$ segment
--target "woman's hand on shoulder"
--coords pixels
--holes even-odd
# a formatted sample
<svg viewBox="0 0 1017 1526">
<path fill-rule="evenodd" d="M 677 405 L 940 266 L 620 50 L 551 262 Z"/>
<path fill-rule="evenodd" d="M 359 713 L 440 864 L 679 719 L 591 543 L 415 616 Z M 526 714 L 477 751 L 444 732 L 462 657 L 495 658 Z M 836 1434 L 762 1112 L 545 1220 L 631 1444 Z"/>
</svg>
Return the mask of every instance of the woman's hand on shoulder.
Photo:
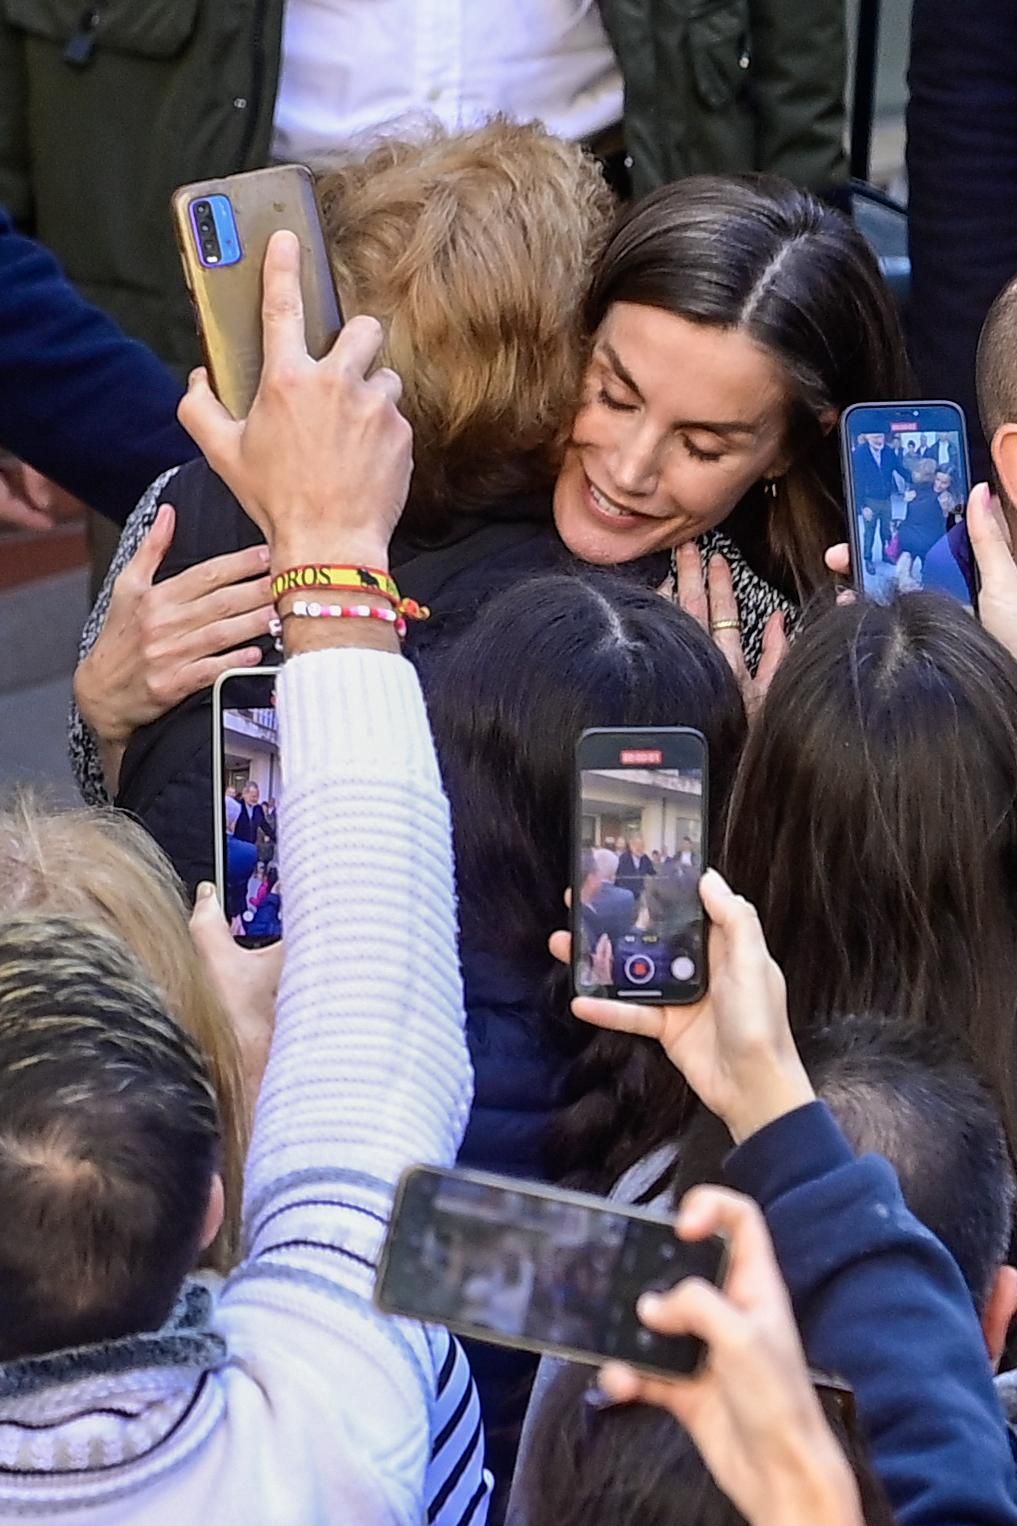
<svg viewBox="0 0 1017 1526">
<path fill-rule="evenodd" d="M 750 672 L 743 651 L 741 621 L 730 567 L 725 557 L 719 554 L 711 556 L 704 576 L 702 555 L 693 541 L 676 549 L 676 600 L 680 608 L 693 617 L 712 638 L 727 660 L 739 685 L 750 719 L 761 705 L 777 670 L 788 650 L 783 614 L 779 610 L 769 617 L 763 634 L 762 655 L 755 677 Z"/>
<path fill-rule="evenodd" d="M 262 658 L 261 648 L 250 644 L 267 633 L 272 612 L 266 547 L 254 547 L 212 559 L 157 584 L 154 579 L 172 542 L 175 520 L 173 507 L 163 504 L 141 546 L 114 582 L 108 613 L 96 643 L 74 673 L 74 695 L 82 715 L 104 748 L 120 753 L 135 730 L 159 717 L 190 695 L 212 686 L 219 675 L 230 668 L 256 665 Z"/>
</svg>

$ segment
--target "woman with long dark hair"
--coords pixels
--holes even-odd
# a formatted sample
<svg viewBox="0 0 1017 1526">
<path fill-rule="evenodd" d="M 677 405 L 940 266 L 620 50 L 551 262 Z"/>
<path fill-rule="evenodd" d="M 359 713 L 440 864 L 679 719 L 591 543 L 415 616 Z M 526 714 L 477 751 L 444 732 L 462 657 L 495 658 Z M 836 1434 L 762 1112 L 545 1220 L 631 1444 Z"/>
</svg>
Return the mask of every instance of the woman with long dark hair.
<svg viewBox="0 0 1017 1526">
<path fill-rule="evenodd" d="M 787 979 L 792 1024 L 799 1028 L 853 1011 L 884 1013 L 962 1033 L 1002 1103 L 1011 1147 L 1017 1156 L 1017 1004 L 1013 976 L 1017 926 L 1017 662 L 957 604 L 940 596 L 912 593 L 886 607 L 864 602 L 828 611 L 802 634 L 775 678 L 745 752 L 731 803 L 722 867 L 732 884 L 756 905 L 771 949 Z"/>
<path fill-rule="evenodd" d="M 726 632 L 721 644 L 735 655 L 738 624 L 749 665 L 758 664 L 766 622 L 776 613 L 792 617 L 799 603 L 827 583 L 823 552 L 843 535 L 843 507 L 836 424 L 840 412 L 853 401 L 902 397 L 908 388 L 903 339 L 893 303 L 869 246 L 847 220 L 813 196 L 777 179 L 695 177 L 663 188 L 629 209 L 620 219 L 596 267 L 585 310 L 592 346 L 582 397 L 554 491 L 556 529 L 573 554 L 589 562 L 613 565 L 695 544 L 703 557 L 721 553 L 731 565 L 737 608 L 725 591 L 722 570 L 707 591 L 697 588 L 698 566 L 691 551 L 676 558 L 677 591 Z"/>
</svg>

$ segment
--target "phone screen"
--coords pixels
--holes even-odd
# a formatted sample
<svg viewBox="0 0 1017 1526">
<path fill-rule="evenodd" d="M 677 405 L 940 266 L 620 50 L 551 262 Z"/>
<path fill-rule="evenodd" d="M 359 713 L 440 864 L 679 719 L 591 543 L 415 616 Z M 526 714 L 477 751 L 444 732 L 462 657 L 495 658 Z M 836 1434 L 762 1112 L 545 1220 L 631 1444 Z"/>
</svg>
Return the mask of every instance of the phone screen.
<svg viewBox="0 0 1017 1526">
<path fill-rule="evenodd" d="M 678 728 L 658 731 L 586 732 L 578 750 L 578 860 L 573 891 L 574 983 L 577 994 L 665 1004 L 696 1001 L 705 991 L 705 921 L 698 888 L 706 854 L 706 743 L 698 733 Z"/>
<path fill-rule="evenodd" d="M 972 611 L 976 606 L 977 574 L 964 518 L 971 485 L 964 416 L 956 404 L 934 402 L 884 405 L 862 405 L 848 409 L 842 420 L 842 445 L 851 518 L 852 556 L 857 585 L 867 596 L 884 603 L 903 592 L 931 590 L 950 594 Z"/>
<path fill-rule="evenodd" d="M 216 803 L 220 897 L 235 939 L 252 948 L 279 941 L 283 924 L 283 890 L 278 861 L 278 809 L 282 794 L 282 777 L 275 696 L 275 672 L 225 677 L 219 690 L 216 787 L 222 793 Z"/>
<path fill-rule="evenodd" d="M 384 1309 L 447 1325 L 461 1333 L 528 1349 L 557 1351 L 594 1363 L 614 1357 L 672 1373 L 694 1372 L 703 1350 L 696 1339 L 659 1336 L 643 1327 L 635 1312 L 636 1301 L 646 1289 L 665 1290 L 692 1274 L 716 1283 L 723 1277 L 726 1247 L 717 1237 L 694 1245 L 677 1240 L 671 1221 L 582 1194 L 522 1185 L 514 1180 L 475 1173 L 415 1168 L 403 1177 L 375 1294 Z"/>
</svg>

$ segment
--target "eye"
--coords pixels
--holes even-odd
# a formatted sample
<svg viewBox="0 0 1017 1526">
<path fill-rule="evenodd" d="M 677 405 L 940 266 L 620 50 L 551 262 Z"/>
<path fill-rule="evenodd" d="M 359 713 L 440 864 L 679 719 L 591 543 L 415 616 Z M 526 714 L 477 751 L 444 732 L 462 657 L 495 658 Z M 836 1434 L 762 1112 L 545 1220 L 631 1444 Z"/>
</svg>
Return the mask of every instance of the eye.
<svg viewBox="0 0 1017 1526">
<path fill-rule="evenodd" d="M 682 442 L 689 455 L 695 460 L 714 463 L 718 462 L 723 458 L 724 452 L 710 452 L 704 451 L 697 447 L 687 436 L 682 436 Z"/>
<path fill-rule="evenodd" d="M 627 412 L 635 411 L 635 405 L 613 397 L 604 387 L 600 387 L 597 396 L 598 402 L 613 410 Z"/>
</svg>

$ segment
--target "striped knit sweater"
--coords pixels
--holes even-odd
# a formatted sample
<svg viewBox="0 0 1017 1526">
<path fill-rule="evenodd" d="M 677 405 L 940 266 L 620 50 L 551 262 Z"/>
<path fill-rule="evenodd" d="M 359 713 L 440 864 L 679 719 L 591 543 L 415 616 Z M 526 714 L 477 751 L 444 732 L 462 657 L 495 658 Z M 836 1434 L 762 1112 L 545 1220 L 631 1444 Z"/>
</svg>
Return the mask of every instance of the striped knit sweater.
<svg viewBox="0 0 1017 1526">
<path fill-rule="evenodd" d="M 272 1051 L 259 1100 L 246 1178 L 246 1259 L 225 1283 L 209 1327 L 189 1331 L 185 1320 L 98 1364 L 85 1353 L 0 1367 L 0 1518 L 153 1526 L 359 1526 L 483 1520 L 488 1505 L 477 1399 L 462 1354 L 445 1333 L 382 1317 L 370 1305 L 374 1269 L 397 1175 L 411 1161 L 453 1162 L 472 1099 L 458 964 L 448 815 L 416 676 L 402 658 L 368 651 L 327 651 L 298 657 L 283 669 L 278 696 L 286 785 L 279 812 L 281 868 L 287 899 L 286 961 Z"/>
</svg>

